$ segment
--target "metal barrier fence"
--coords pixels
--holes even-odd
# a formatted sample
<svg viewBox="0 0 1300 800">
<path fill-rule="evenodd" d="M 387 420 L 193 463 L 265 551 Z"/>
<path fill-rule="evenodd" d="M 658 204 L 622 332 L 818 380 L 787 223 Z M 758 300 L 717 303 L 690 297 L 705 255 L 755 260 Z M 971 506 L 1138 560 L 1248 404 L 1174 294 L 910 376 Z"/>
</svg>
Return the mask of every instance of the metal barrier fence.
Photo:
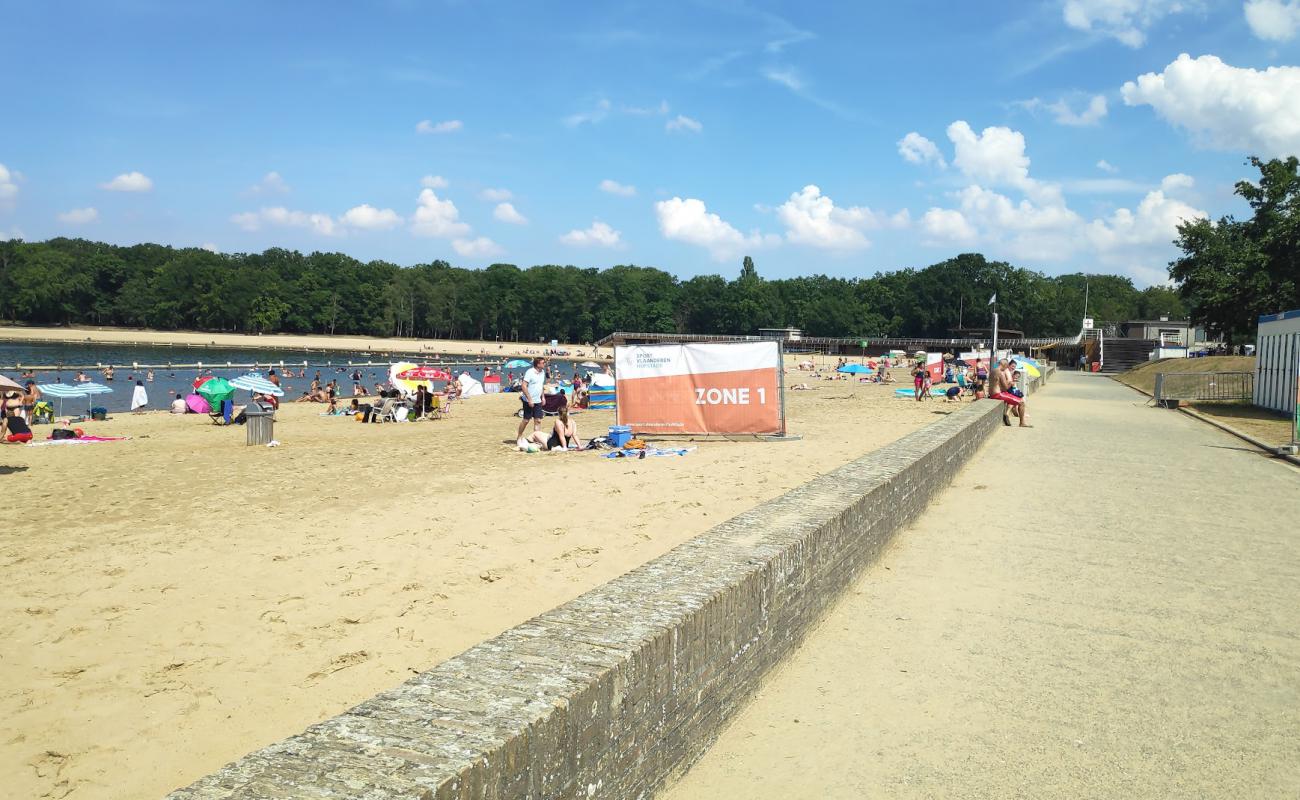
<svg viewBox="0 0 1300 800">
<path fill-rule="evenodd" d="M 1184 373 L 1161 373 L 1156 376 L 1155 395 L 1157 402 L 1168 400 L 1209 401 L 1249 401 L 1253 399 L 1254 373 L 1246 372 L 1188 372 Z"/>
</svg>

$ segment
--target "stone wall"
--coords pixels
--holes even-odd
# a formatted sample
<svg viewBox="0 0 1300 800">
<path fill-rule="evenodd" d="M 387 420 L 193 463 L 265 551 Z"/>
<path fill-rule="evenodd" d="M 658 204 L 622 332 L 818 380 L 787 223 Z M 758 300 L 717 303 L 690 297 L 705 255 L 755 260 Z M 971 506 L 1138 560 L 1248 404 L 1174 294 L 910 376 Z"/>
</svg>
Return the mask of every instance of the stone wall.
<svg viewBox="0 0 1300 800">
<path fill-rule="evenodd" d="M 1000 404 L 986 401 L 968 405 L 919 431 L 719 525 L 632 572 L 475 647 L 338 716 L 252 754 L 171 795 L 172 800 L 215 800 L 219 798 L 338 798 L 448 800 L 527 798 L 646 798 L 702 754 L 732 714 L 758 686 L 763 675 L 796 645 L 843 589 L 930 500 L 1000 425 Z"/>
</svg>

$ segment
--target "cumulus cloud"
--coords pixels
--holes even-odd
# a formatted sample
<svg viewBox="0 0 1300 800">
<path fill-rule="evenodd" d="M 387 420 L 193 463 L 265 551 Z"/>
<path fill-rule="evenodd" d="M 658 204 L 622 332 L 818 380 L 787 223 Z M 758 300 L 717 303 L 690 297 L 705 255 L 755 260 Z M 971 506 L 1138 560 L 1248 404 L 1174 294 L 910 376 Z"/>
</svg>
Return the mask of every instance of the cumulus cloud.
<svg viewBox="0 0 1300 800">
<path fill-rule="evenodd" d="M 1107 161 L 1103 159 L 1096 163 L 1097 168 L 1105 172 L 1113 174 L 1118 172 L 1118 168 L 1114 166 Z"/>
<path fill-rule="evenodd" d="M 715 260 L 724 261 L 742 254 L 747 251 L 777 244 L 781 239 L 773 234 L 765 235 L 755 231 L 745 235 L 717 215 L 708 211 L 703 201 L 693 198 L 674 197 L 668 200 L 656 202 L 655 209 L 661 233 L 665 238 L 688 243 L 707 249 Z"/>
<path fill-rule="evenodd" d="M 489 238 L 480 236 L 472 239 L 458 238 L 452 241 L 453 249 L 460 255 L 464 257 L 488 257 L 497 255 L 505 251 Z"/>
<path fill-rule="evenodd" d="M 321 213 L 312 213 L 288 209 L 282 206 L 261 208 L 257 211 L 239 213 L 231 216 L 231 221 L 245 231 L 254 232 L 266 227 L 289 227 L 309 229 L 320 235 L 332 236 L 341 233 L 335 222 L 329 215 Z"/>
<path fill-rule="evenodd" d="M 208 251 L 212 253 L 219 253 L 220 251 L 216 244 L 211 242 L 206 242 L 200 245 L 200 249 Z"/>
<path fill-rule="evenodd" d="M 288 193 L 292 190 L 277 171 L 271 171 L 255 184 L 249 187 L 246 193 L 250 195 L 272 195 Z"/>
<path fill-rule="evenodd" d="M 1132 48 L 1138 48 L 1145 42 L 1147 29 L 1166 16 L 1184 11 L 1199 4 L 1191 0 L 1066 0 L 1063 9 L 1064 22 L 1071 27 L 1081 31 L 1094 32 L 1109 36 Z"/>
<path fill-rule="evenodd" d="M 564 124 L 569 127 L 577 127 L 583 124 L 596 124 L 607 118 L 610 112 L 612 105 L 608 99 L 602 98 L 597 103 L 595 107 L 588 111 L 578 112 L 567 116 L 564 120 Z"/>
<path fill-rule="evenodd" d="M 395 211 L 391 209 L 378 209 L 367 204 L 362 204 L 346 211 L 339 219 L 339 224 L 355 229 L 371 231 L 376 230 L 389 230 L 402 225 L 402 217 Z"/>
<path fill-rule="evenodd" d="M 1300 67 L 1286 66 L 1260 70 L 1232 67 L 1211 54 L 1193 59 L 1184 52 L 1161 73 L 1147 73 L 1123 85 L 1121 93 L 1126 105 L 1148 105 L 1170 123 L 1188 130 L 1202 143 L 1219 149 L 1250 152 L 1266 157 L 1300 154 Z"/>
<path fill-rule="evenodd" d="M 498 220 L 512 224 L 523 225 L 528 223 L 527 218 L 517 211 L 511 202 L 501 202 L 494 209 L 493 216 Z"/>
<path fill-rule="evenodd" d="M 79 225 L 91 223 L 98 220 L 99 214 L 96 208 L 91 207 L 74 209 L 58 214 L 57 219 L 63 223 L 73 225 Z"/>
<path fill-rule="evenodd" d="M 18 187 L 16 183 L 16 178 L 4 164 L 0 164 L 0 210 L 7 210 L 12 208 L 16 204 L 16 200 L 18 193 Z"/>
<path fill-rule="evenodd" d="M 788 200 L 776 209 L 778 217 L 787 228 L 786 238 L 789 242 L 808 245 L 828 250 L 847 251 L 867 248 L 870 243 L 862 231 L 866 229 L 885 227 L 904 227 L 910 222 L 906 209 L 892 216 L 881 215 L 865 207 L 836 207 L 831 198 L 822 194 L 817 185 L 808 185 L 799 191 L 791 194 Z"/>
<path fill-rule="evenodd" d="M 621 233 L 605 223 L 597 220 L 587 229 L 574 229 L 560 237 L 560 241 L 566 244 L 577 246 L 597 246 L 615 248 L 622 246 Z"/>
<path fill-rule="evenodd" d="M 928 244 L 969 244 L 975 242 L 979 235 L 974 226 L 958 210 L 932 207 L 921 217 L 920 226 L 927 239 Z"/>
<path fill-rule="evenodd" d="M 432 188 L 424 188 L 419 195 L 417 208 L 411 218 L 410 228 L 412 233 L 418 236 L 445 238 L 461 238 L 469 234 L 471 229 L 469 225 L 459 220 L 459 212 L 452 200 L 439 199 Z"/>
<path fill-rule="evenodd" d="M 100 184 L 101 189 L 112 191 L 129 192 L 149 192 L 153 187 L 152 180 L 138 171 L 133 171 L 127 173 L 119 174 L 110 181 Z"/>
<path fill-rule="evenodd" d="M 1160 186 L 1160 191 L 1167 193 L 1178 191 L 1180 189 L 1190 188 L 1194 186 L 1194 180 L 1191 176 L 1181 173 L 1176 173 L 1165 176 L 1162 180 Z"/>
<path fill-rule="evenodd" d="M 1053 116 L 1054 120 L 1059 124 L 1070 126 L 1090 126 L 1098 124 L 1108 113 L 1107 99 L 1102 95 L 1095 95 L 1089 101 L 1086 107 L 1076 113 L 1064 99 L 1044 106 Z"/>
<path fill-rule="evenodd" d="M 1261 39 L 1280 42 L 1292 40 L 1300 29 L 1300 0 L 1247 0 L 1244 5 L 1244 12 L 1248 25 L 1255 36 Z"/>
<path fill-rule="evenodd" d="M 449 181 L 440 175 L 425 175 L 421 180 L 421 186 L 425 188 L 436 189 L 444 189 L 449 187 Z"/>
<path fill-rule="evenodd" d="M 897 142 L 898 151 L 905 161 L 916 164 L 932 163 L 941 168 L 946 168 L 947 164 L 935 143 L 914 131 L 909 133 Z"/>
<path fill-rule="evenodd" d="M 610 179 L 603 179 L 599 185 L 599 189 L 604 192 L 620 196 L 629 197 L 636 195 L 636 187 L 632 185 L 624 185 Z"/>
<path fill-rule="evenodd" d="M 417 133 L 422 134 L 443 134 L 455 132 L 460 130 L 464 127 L 462 121 L 457 119 L 442 121 L 434 123 L 430 120 L 426 119 L 417 123 L 416 128 Z"/>
<path fill-rule="evenodd" d="M 665 129 L 669 132 L 683 132 L 698 133 L 702 131 L 702 123 L 694 119 L 684 115 L 678 114 L 676 117 L 665 123 Z"/>
<path fill-rule="evenodd" d="M 1185 221 L 1209 217 L 1206 212 L 1181 201 L 1171 198 L 1162 190 L 1155 190 L 1147 194 L 1135 210 L 1120 208 L 1106 218 L 1093 220 L 1086 228 L 1087 242 L 1104 262 L 1123 267 L 1130 267 L 1162 263 L 1169 259 L 1160 255 L 1169 249 L 1177 233 L 1177 226 Z M 1171 178 L 1186 178 L 1186 176 L 1169 176 L 1165 181 Z"/>
<path fill-rule="evenodd" d="M 966 176 L 978 182 L 1022 188 L 1028 184 L 1029 159 L 1025 152 L 1025 139 L 1021 133 L 1006 127 L 987 127 L 978 136 L 965 120 L 957 120 L 947 128 L 947 135 L 956 148 L 953 163 Z"/>
<path fill-rule="evenodd" d="M 480 197 L 485 200 L 493 202 L 499 202 L 511 200 L 514 194 L 508 189 L 502 188 L 486 188 L 480 192 Z"/>
</svg>

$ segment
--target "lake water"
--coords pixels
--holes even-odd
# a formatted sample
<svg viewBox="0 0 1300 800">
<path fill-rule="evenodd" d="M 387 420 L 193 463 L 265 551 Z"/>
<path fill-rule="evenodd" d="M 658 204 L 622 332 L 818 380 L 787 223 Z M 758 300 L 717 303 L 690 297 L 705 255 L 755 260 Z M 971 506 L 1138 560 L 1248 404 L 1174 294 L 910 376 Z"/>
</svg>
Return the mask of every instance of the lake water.
<svg viewBox="0 0 1300 800">
<path fill-rule="evenodd" d="M 456 375 L 466 371 L 479 380 L 487 367 L 497 372 L 505 359 L 457 356 L 334 352 L 222 348 L 197 348 L 152 346 L 0 342 L 0 367 L 5 375 L 24 384 L 16 364 L 56 366 L 65 364 L 73 369 L 38 370 L 34 379 L 38 384 L 58 383 L 75 384 L 76 368 L 108 363 L 115 366 L 114 381 L 108 382 L 101 371 L 85 369 L 91 380 L 114 388 L 111 394 L 94 395 L 92 404 L 84 399 L 63 399 L 61 412 L 58 398 L 49 398 L 58 413 L 72 415 L 93 404 L 117 412 L 128 411 L 136 380 L 144 381 L 151 409 L 167 408 L 176 392 L 189 393 L 194 379 L 203 373 L 230 379 L 249 372 L 249 364 L 260 364 L 263 375 L 269 366 L 281 371 L 282 363 L 298 374 L 306 361 L 306 376 L 281 379 L 286 401 L 293 400 L 307 390 L 318 372 L 322 383 L 338 379 L 341 399 L 349 399 L 353 390 L 352 372 L 360 370 L 364 387 L 372 392 L 375 383 L 387 383 L 388 366 L 349 367 L 349 363 L 381 362 L 386 359 L 451 367 Z M 551 361 L 562 376 L 569 377 L 575 368 L 574 362 Z M 193 365 L 201 362 L 205 367 L 168 368 L 169 364 Z M 152 382 L 144 365 L 154 365 Z M 235 396 L 242 400 L 248 394 L 241 392 Z M 226 364 L 246 365 L 230 368 Z"/>
</svg>

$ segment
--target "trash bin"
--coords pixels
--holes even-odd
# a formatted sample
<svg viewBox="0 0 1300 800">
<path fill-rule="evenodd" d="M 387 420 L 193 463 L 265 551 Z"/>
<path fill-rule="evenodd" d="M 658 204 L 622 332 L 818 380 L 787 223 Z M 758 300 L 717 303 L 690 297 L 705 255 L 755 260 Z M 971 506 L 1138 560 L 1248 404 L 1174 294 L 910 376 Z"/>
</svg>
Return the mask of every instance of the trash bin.
<svg viewBox="0 0 1300 800">
<path fill-rule="evenodd" d="M 273 441 L 274 410 L 265 409 L 254 403 L 250 403 L 244 410 L 246 421 L 246 444 L 250 446 L 255 445 L 265 445 Z"/>
</svg>

